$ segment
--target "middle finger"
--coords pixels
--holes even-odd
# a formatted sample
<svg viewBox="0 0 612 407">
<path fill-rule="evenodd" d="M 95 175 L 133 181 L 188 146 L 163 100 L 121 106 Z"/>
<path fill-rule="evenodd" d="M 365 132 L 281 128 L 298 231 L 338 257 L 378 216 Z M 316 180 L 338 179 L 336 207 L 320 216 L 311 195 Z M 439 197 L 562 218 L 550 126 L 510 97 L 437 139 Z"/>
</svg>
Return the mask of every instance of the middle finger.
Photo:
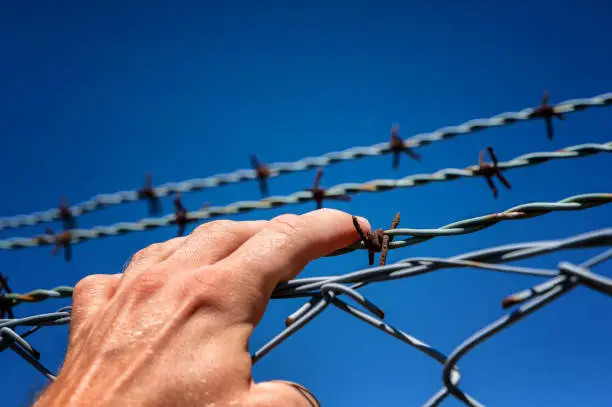
<svg viewBox="0 0 612 407">
<path fill-rule="evenodd" d="M 255 234 L 262 229 L 268 221 L 240 221 L 220 220 L 211 222 L 198 226 L 192 233 L 188 235 L 167 259 L 167 263 L 175 264 L 179 267 L 184 268 L 194 268 L 213 264 L 223 259 L 231 254 Z"/>
</svg>

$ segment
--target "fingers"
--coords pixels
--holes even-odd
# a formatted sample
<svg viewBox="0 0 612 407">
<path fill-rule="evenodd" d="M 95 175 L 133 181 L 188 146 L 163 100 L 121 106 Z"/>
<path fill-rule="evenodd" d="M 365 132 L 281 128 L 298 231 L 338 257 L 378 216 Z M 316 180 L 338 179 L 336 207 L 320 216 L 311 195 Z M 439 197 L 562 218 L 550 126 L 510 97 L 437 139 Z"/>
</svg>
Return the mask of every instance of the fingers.
<svg viewBox="0 0 612 407">
<path fill-rule="evenodd" d="M 253 385 L 250 392 L 247 407 L 321 407 L 320 403 L 312 393 L 304 387 L 296 383 L 277 380 Z"/>
<path fill-rule="evenodd" d="M 279 282 L 292 279 L 312 260 L 349 245 L 360 238 L 352 222 L 352 217 L 347 213 L 330 209 L 321 209 L 302 215 L 282 215 L 273 219 L 228 257 L 218 262 L 215 267 L 230 275 L 229 284 L 235 284 L 234 290 L 241 293 L 236 309 L 247 309 L 255 325 L 260 318 L 274 289 Z M 371 229 L 367 220 L 360 218 L 360 224 L 365 234 Z"/>
<path fill-rule="evenodd" d="M 196 270 L 213 263 L 229 255 L 264 226 L 267 221 L 253 221 L 237 222 L 226 220 L 220 220 L 207 223 L 199 226 L 191 233 L 185 237 L 174 238 L 162 243 L 153 244 L 136 253 L 125 271 L 117 290 L 117 295 L 127 295 L 136 298 L 146 297 L 161 290 L 171 279 L 175 280 L 178 275 L 186 276 Z"/>
<path fill-rule="evenodd" d="M 187 236 L 174 238 L 161 243 L 153 244 L 139 251 L 133 256 L 124 273 L 128 280 L 136 273 L 141 273 L 166 261 L 171 264 L 164 268 L 169 272 L 176 272 L 176 268 L 180 270 L 211 264 L 229 255 L 254 234 L 267 222 L 263 221 L 255 221 L 235 222 L 227 220 L 220 220 L 207 223 L 199 226 Z M 172 262 L 177 266 L 172 268 Z"/>
<path fill-rule="evenodd" d="M 160 263 L 170 257 L 182 243 L 187 238 L 183 237 L 177 237 L 161 243 L 156 243 L 148 246 L 140 250 L 134 254 L 124 271 L 125 276 L 131 275 L 133 271 L 143 270 Z"/>
<path fill-rule="evenodd" d="M 263 228 L 267 221 L 244 221 L 238 222 L 227 220 L 220 220 L 207 223 L 199 226 L 176 247 L 173 253 L 169 256 L 168 263 L 177 263 L 182 269 L 203 266 L 212 264 L 228 256 L 256 233 Z"/>
</svg>

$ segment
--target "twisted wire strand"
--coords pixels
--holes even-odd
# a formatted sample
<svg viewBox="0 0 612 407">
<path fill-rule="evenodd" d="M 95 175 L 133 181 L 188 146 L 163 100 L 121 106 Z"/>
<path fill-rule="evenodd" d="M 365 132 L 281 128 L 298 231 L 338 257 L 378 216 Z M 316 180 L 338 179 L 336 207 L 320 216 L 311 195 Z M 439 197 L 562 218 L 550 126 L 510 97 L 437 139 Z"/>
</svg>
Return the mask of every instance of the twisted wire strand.
<svg viewBox="0 0 612 407">
<path fill-rule="evenodd" d="M 517 112 L 507 112 L 485 119 L 474 119 L 457 126 L 444 127 L 430 133 L 422 133 L 403 140 L 409 148 L 424 146 L 488 128 L 504 126 L 521 121 L 533 120 L 532 114 L 535 108 L 527 108 Z M 318 157 L 308 157 L 292 162 L 279 162 L 269 165 L 269 177 L 275 177 L 286 173 L 302 171 L 317 167 L 321 167 L 340 162 L 386 154 L 391 151 L 389 142 L 384 142 L 365 147 L 354 147 L 343 151 L 326 153 Z M 230 173 L 214 175 L 206 178 L 194 179 L 178 182 L 166 183 L 153 189 L 155 196 L 162 197 L 179 192 L 186 193 L 228 184 L 257 179 L 256 171 L 248 169 L 241 169 Z M 119 192 L 97 195 L 88 200 L 71 206 L 70 211 L 75 217 L 110 206 L 141 200 L 137 190 L 125 190 Z M 60 219 L 60 214 L 57 208 L 9 217 L 0 218 L 0 230 L 35 225 Z M 552 106 L 555 113 L 570 113 L 584 110 L 588 108 L 608 106 L 612 103 L 612 93 L 605 93 L 589 98 L 571 99 Z"/>
<path fill-rule="evenodd" d="M 415 274 L 453 267 L 459 268 L 463 267 L 482 268 L 490 270 L 523 274 L 546 276 L 557 275 L 546 270 L 531 269 L 520 267 L 502 267 L 495 264 L 500 263 L 514 261 L 563 250 L 607 246 L 612 246 L 612 228 L 603 229 L 573 236 L 568 238 L 553 240 L 529 242 L 500 246 L 471 252 L 446 259 L 430 258 L 409 258 L 387 266 L 372 268 L 339 276 L 331 276 L 300 278 L 280 283 L 273 293 L 272 298 L 294 298 L 311 295 L 325 284 L 385 281 L 389 281 Z M 37 289 L 24 293 L 0 293 L 0 298 L 10 302 L 10 306 L 14 306 L 24 302 L 40 302 L 50 299 L 70 298 L 73 293 L 73 286 L 61 286 L 49 289 Z"/>
<path fill-rule="evenodd" d="M 612 291 L 612 281 L 586 270 L 612 257 L 612 250 L 596 256 L 579 266 L 574 266 L 568 263 L 560 263 L 560 272 L 505 265 L 501 267 L 495 263 L 508 262 L 546 254 L 559 250 L 612 245 L 612 227 L 562 239 L 521 243 L 499 246 L 463 254 L 445 259 L 423 258 L 409 258 L 392 265 L 368 269 L 336 277 L 323 277 L 296 279 L 279 286 L 276 291 L 290 289 L 305 288 L 317 281 L 318 294 L 312 293 L 311 303 L 318 301 L 314 307 L 294 321 L 283 332 L 252 354 L 253 364 L 260 359 L 319 314 L 330 304 L 348 313 L 424 353 L 443 365 L 443 388 L 423 405 L 428 407 L 437 406 L 450 394 L 468 406 L 483 406 L 478 401 L 458 388 L 461 375 L 456 365 L 460 358 L 480 343 L 581 283 L 608 294 Z M 444 353 L 397 328 L 384 322 L 384 311 L 355 290 L 340 283 L 359 281 L 363 283 L 385 281 L 413 276 L 450 267 L 473 267 L 490 270 L 544 276 L 569 275 L 570 280 L 521 307 L 517 312 L 505 316 L 476 333 L 466 340 L 447 357 Z M 70 307 L 65 307 L 58 312 L 17 319 L 0 319 L 0 351 L 10 347 L 49 379 L 54 380 L 55 376 L 38 361 L 39 353 L 22 338 L 28 334 L 18 335 L 14 329 L 20 326 L 32 326 L 36 327 L 66 324 L 70 322 Z M 345 294 L 369 312 L 364 312 L 350 305 L 338 297 Z"/>
<path fill-rule="evenodd" d="M 470 252 L 445 259 L 411 257 L 386 266 L 373 267 L 339 276 L 328 276 L 299 278 L 280 283 L 273 293 L 272 298 L 293 298 L 304 295 L 312 295 L 319 291 L 324 284 L 335 283 L 365 283 L 396 280 L 448 268 L 484 268 L 494 271 L 506 271 L 498 268 L 498 264 L 526 259 L 552 253 L 563 250 L 612 246 L 612 228 L 606 228 L 555 240 L 537 241 L 520 243 L 498 246 Z M 520 274 L 547 276 L 557 276 L 556 272 L 542 272 L 532 269 L 526 269 L 519 267 L 513 267 L 507 271 Z"/>
<path fill-rule="evenodd" d="M 415 174 L 399 179 L 382 179 L 374 180 L 363 183 L 345 183 L 334 186 L 326 190 L 325 195 L 329 198 L 362 192 L 380 192 L 398 188 L 406 188 L 419 186 L 434 182 L 446 181 L 477 176 L 478 165 L 473 165 L 464 169 L 450 168 L 439 170 L 431 174 Z M 187 213 L 189 221 L 205 220 L 222 216 L 248 212 L 260 209 L 269 209 L 294 204 L 302 203 L 314 200 L 313 192 L 309 191 L 300 191 L 290 195 L 272 197 L 257 201 L 240 201 L 224 206 L 214 207 Z M 99 226 L 88 229 L 71 229 L 71 243 L 75 244 L 88 240 L 130 233 L 150 230 L 171 225 L 176 223 L 176 216 L 172 214 L 157 218 L 147 218 L 134 222 L 122 222 L 107 226 Z M 536 165 L 553 160 L 583 157 L 595 154 L 612 152 L 612 141 L 601 144 L 591 143 L 572 146 L 553 152 L 537 152 L 525 154 L 508 161 L 499 163 L 499 167 L 506 170 Z M 11 250 L 41 246 L 56 243 L 53 235 L 42 235 L 34 238 L 26 238 L 18 237 L 0 240 L 0 250 Z M 392 247 L 397 247 L 401 242 L 391 242 Z M 486 224 L 493 219 L 481 221 Z M 453 233 L 451 230 L 443 233 Z"/>
<path fill-rule="evenodd" d="M 67 286 L 60 286 L 50 289 L 36 289 L 26 293 L 21 294 L 17 293 L 0 293 L 0 298 L 10 302 L 10 306 L 14 306 L 23 302 L 40 302 L 49 299 L 53 299 L 70 298 L 73 293 L 73 287 Z"/>
<path fill-rule="evenodd" d="M 541 216 L 553 212 L 582 210 L 610 203 L 612 199 L 612 193 L 592 193 L 572 196 L 555 202 L 538 202 L 519 205 L 499 213 L 490 214 L 457 221 L 435 229 L 418 229 L 406 228 L 387 230 L 383 233 L 394 236 L 412 236 L 406 239 L 395 240 L 389 244 L 389 250 L 392 250 L 421 243 L 442 236 L 454 236 L 473 233 L 490 227 L 504 221 L 526 219 Z M 120 224 L 106 228 L 100 227 L 89 230 L 77 230 L 80 234 L 73 234 L 72 240 L 73 244 L 104 236 L 105 230 L 110 236 L 122 233 L 117 230 L 123 226 Z M 11 250 L 53 243 L 46 241 L 47 237 L 29 239 L 15 238 L 0 241 L 0 249 Z M 362 240 L 352 245 L 329 254 L 328 256 L 335 256 L 358 250 L 368 249 Z"/>
</svg>

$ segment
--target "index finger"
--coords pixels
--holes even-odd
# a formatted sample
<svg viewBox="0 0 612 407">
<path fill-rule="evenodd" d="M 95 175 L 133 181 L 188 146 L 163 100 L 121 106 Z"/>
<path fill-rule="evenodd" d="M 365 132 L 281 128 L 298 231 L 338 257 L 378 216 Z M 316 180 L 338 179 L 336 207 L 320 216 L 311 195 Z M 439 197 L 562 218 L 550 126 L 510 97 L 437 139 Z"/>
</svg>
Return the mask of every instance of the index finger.
<svg viewBox="0 0 612 407">
<path fill-rule="evenodd" d="M 246 311 L 249 319 L 256 324 L 262 316 L 268 301 L 278 283 L 295 278 L 310 261 L 347 246 L 358 240 L 359 236 L 353 224 L 351 215 L 341 211 L 329 209 L 320 209 L 301 215 L 282 215 L 273 219 L 229 256 L 215 264 L 233 275 L 229 280 L 236 284 L 235 291 L 241 293 L 238 306 Z M 365 234 L 371 229 L 368 221 L 362 218 L 357 218 Z"/>
</svg>

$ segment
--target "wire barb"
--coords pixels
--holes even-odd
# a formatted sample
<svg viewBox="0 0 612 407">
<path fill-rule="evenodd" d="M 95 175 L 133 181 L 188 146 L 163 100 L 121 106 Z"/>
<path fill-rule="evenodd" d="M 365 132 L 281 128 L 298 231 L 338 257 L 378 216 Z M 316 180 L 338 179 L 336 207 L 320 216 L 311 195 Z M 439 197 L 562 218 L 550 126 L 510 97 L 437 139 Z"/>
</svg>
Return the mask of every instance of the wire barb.
<svg viewBox="0 0 612 407">
<path fill-rule="evenodd" d="M 58 208 L 59 219 L 62 221 L 64 230 L 68 230 L 76 228 L 76 219 L 72 213 L 68 204 L 67 197 L 62 197 L 60 204 Z"/>
<path fill-rule="evenodd" d="M 312 188 L 305 189 L 311 192 L 313 199 L 316 203 L 317 210 L 323 208 L 323 200 L 328 199 L 343 201 L 350 201 L 351 197 L 347 194 L 335 195 L 331 196 L 326 194 L 327 189 L 323 188 L 319 186 L 323 173 L 322 168 L 318 168 L 314 179 Z"/>
<path fill-rule="evenodd" d="M 421 161 L 421 156 L 417 153 L 413 151 L 408 142 L 401 139 L 399 135 L 399 124 L 394 124 L 391 130 L 390 149 L 393 155 L 392 168 L 397 169 L 399 168 L 400 160 L 400 154 L 403 152 L 409 156 L 413 159 L 417 161 Z"/>
<path fill-rule="evenodd" d="M 54 246 L 51 253 L 53 256 L 56 256 L 62 248 L 64 252 L 64 258 L 66 262 L 70 262 L 72 259 L 72 232 L 68 231 L 64 231 L 58 234 L 56 234 L 51 228 L 45 228 L 47 235 L 51 237 Z M 39 236 L 38 241 L 46 243 L 45 236 Z"/>
<path fill-rule="evenodd" d="M 489 163 L 484 160 L 485 150 L 481 151 L 479 155 L 479 161 L 477 169 L 473 171 L 474 175 L 479 175 L 483 176 L 492 192 L 495 199 L 498 197 L 498 191 L 492 179 L 495 175 L 509 191 L 512 188 L 510 183 L 503 175 L 499 166 L 498 160 L 492 147 L 488 146 L 486 149 L 493 163 Z"/>
<path fill-rule="evenodd" d="M 152 175 L 150 174 L 145 175 L 145 179 L 143 188 L 139 189 L 137 192 L 139 199 L 146 199 L 148 202 L 148 212 L 150 216 L 159 216 L 162 212 L 162 208 L 160 200 L 153 186 L 152 181 Z"/>
<path fill-rule="evenodd" d="M 563 121 L 564 117 L 563 113 L 556 112 L 554 106 L 548 105 L 548 100 L 550 95 L 548 91 L 546 91 L 543 96 L 540 106 L 537 108 L 530 114 L 530 118 L 543 118 L 546 124 L 547 138 L 552 141 L 554 134 L 552 119 L 555 117 Z"/>
<path fill-rule="evenodd" d="M 390 243 L 393 239 L 393 236 L 389 235 L 384 229 L 378 229 L 370 231 L 366 234 L 362 230 L 356 217 L 352 217 L 353 224 L 356 230 L 368 251 L 368 255 L 369 265 L 373 265 L 375 253 L 381 252 L 379 266 L 385 266 Z M 390 230 L 396 229 L 400 222 L 400 212 L 397 212 L 391 224 Z"/>
<path fill-rule="evenodd" d="M 270 171 L 268 166 L 260 162 L 255 154 L 251 154 L 250 157 L 251 165 L 256 174 L 259 184 L 259 188 L 262 196 L 265 197 L 269 195 L 268 187 L 268 183 L 267 181 L 270 176 Z"/>
<path fill-rule="evenodd" d="M 176 192 L 173 202 L 175 208 L 174 217 L 174 223 L 178 226 L 177 237 L 183 236 L 186 228 L 187 224 L 195 222 L 199 219 L 192 217 L 185 207 L 182 202 L 182 195 L 180 192 Z M 209 207 L 210 203 L 205 203 L 201 209 L 205 209 Z"/>
<path fill-rule="evenodd" d="M 187 224 L 193 220 L 189 218 L 188 212 L 182 203 L 181 198 L 181 192 L 178 193 L 177 192 L 173 201 L 175 208 L 175 222 L 178 227 L 177 236 L 183 236 Z"/>
</svg>

